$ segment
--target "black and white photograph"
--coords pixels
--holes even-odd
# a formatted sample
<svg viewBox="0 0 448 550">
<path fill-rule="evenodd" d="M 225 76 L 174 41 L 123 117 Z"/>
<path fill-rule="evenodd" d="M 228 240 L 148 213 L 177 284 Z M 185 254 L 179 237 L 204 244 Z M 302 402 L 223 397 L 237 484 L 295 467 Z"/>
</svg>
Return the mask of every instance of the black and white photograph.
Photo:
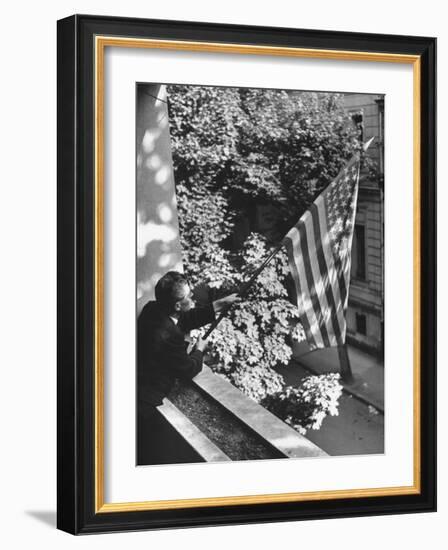
<svg viewBox="0 0 448 550">
<path fill-rule="evenodd" d="M 444 206 L 448 203 L 448 133 L 443 121 L 448 119 L 448 30 L 443 2 L 340 1 L 304 2 L 181 1 L 155 2 L 100 0 L 37 3 L 25 0 L 4 4 L 2 34 L 2 143 L 0 220 L 2 240 L 2 393 L 1 514 L 5 549 L 121 550 L 126 545 L 135 550 L 274 550 L 283 545 L 324 550 L 386 550 L 389 546 L 412 550 L 443 548 L 448 524 L 448 438 L 448 408 L 443 405 L 448 373 L 441 344 L 448 329 L 448 296 Z"/>
<path fill-rule="evenodd" d="M 137 82 L 136 86 L 136 272 L 137 466 L 292 458 L 324 459 L 329 456 L 384 454 L 384 144 L 385 96 L 378 93 L 352 93 L 348 91 L 312 91 Z"/>
</svg>

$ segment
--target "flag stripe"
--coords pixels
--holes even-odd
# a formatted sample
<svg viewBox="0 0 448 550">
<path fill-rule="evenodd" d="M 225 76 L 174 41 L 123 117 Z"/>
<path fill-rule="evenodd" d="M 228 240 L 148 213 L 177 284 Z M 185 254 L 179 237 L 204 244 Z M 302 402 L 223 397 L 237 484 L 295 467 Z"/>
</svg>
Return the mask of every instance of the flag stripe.
<svg viewBox="0 0 448 550">
<path fill-rule="evenodd" d="M 326 220 L 325 203 L 321 194 L 315 202 L 318 213 L 317 216 L 320 227 L 320 234 L 324 236 L 322 242 L 322 250 L 324 254 L 328 272 L 328 276 L 334 298 L 336 315 L 340 329 L 340 336 L 344 339 L 345 319 L 343 308 L 343 304 L 341 300 L 341 295 L 339 275 L 334 262 L 334 259 L 330 244 L 330 240 Z"/>
<path fill-rule="evenodd" d="M 302 218 L 297 225 L 299 231 L 302 248 L 303 261 L 305 268 L 305 273 L 309 290 L 309 294 L 311 299 L 312 304 L 322 336 L 324 348 L 330 346 L 329 338 L 324 316 L 320 300 L 316 290 L 316 280 L 313 276 L 311 265 L 311 259 L 307 239 L 305 222 Z"/>
<path fill-rule="evenodd" d="M 302 293 L 299 276 L 294 256 L 293 246 L 292 242 L 290 238 L 286 238 L 285 242 L 287 249 L 289 260 L 290 265 L 293 271 L 293 278 L 296 288 L 296 292 L 299 311 L 300 316 L 300 320 L 304 329 L 308 342 L 312 348 L 316 347 L 316 343 L 312 333 L 310 329 L 310 324 L 307 316 L 303 306 L 302 297 Z"/>
<path fill-rule="evenodd" d="M 326 269 L 322 273 L 319 256 L 319 250 L 321 250 L 320 233 L 316 233 L 314 225 L 314 221 L 311 208 L 309 209 L 310 215 L 303 218 L 305 228 L 308 247 L 311 270 L 314 282 L 313 289 L 317 300 L 320 306 L 321 317 L 319 319 L 319 324 L 323 333 L 322 328 L 326 331 L 326 335 L 328 339 L 328 346 L 336 345 L 331 318 L 332 311 L 328 299 L 326 286 L 327 282 L 325 274 Z"/>
<path fill-rule="evenodd" d="M 340 257 L 336 253 L 330 245 L 331 252 L 336 270 L 337 274 L 337 278 L 339 282 L 340 290 L 341 302 L 345 305 L 348 292 L 347 291 L 347 287 L 344 275 L 344 269 Z M 326 220 L 327 226 L 331 225 L 328 220 L 328 216 L 326 216 Z M 327 206 L 325 203 L 325 209 L 327 212 Z"/>
<path fill-rule="evenodd" d="M 301 297 L 303 310 L 306 312 L 310 326 L 310 330 L 313 335 L 316 347 L 324 347 L 324 343 L 320 328 L 319 321 L 316 315 L 311 296 L 308 280 L 306 273 L 306 267 L 302 240 L 297 226 L 296 225 L 290 233 L 290 237 L 293 245 L 294 258 L 302 288 L 302 293 Z"/>
<path fill-rule="evenodd" d="M 351 269 L 351 256 L 350 254 L 346 256 L 345 264 L 343 267 L 343 277 L 342 277 L 348 290 L 349 286 Z M 348 307 L 348 302 L 349 296 L 347 291 L 343 304 L 343 310 L 344 318 Z M 353 201 L 356 206 L 357 200 L 358 192 L 358 187 L 359 186 L 355 185 L 353 193 Z M 356 214 L 356 207 L 352 210 L 351 224 L 354 229 Z M 349 250 L 351 249 L 354 231 L 353 230 L 349 236 Z M 357 172 L 357 180 L 359 180 L 360 167 L 358 163 Z M 345 323 L 344 332 L 344 340 L 345 342 L 346 325 Z"/>
<path fill-rule="evenodd" d="M 329 280 L 330 274 L 324 254 L 319 223 L 319 215 L 316 204 L 313 204 L 310 209 L 313 225 L 315 245 L 315 253 L 318 263 L 319 273 L 324 289 L 324 294 L 327 308 L 330 314 L 329 318 L 326 322 L 328 328 L 327 331 L 330 336 L 331 345 L 340 345 L 341 330 L 337 315 L 337 310 L 331 284 Z"/>
</svg>

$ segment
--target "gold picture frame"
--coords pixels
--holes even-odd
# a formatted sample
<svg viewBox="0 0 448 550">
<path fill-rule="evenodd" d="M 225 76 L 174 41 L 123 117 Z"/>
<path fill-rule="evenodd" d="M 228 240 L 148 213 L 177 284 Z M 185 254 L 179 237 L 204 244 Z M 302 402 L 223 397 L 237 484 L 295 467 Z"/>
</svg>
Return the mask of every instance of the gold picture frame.
<svg viewBox="0 0 448 550">
<path fill-rule="evenodd" d="M 434 309 L 422 308 L 422 287 L 427 300 L 436 290 L 428 288 L 428 272 L 422 272 L 422 255 L 430 253 L 424 264 L 431 274 L 435 267 L 435 254 L 430 231 L 432 210 L 428 207 L 434 192 L 434 136 L 431 132 L 434 124 L 434 39 L 348 35 L 341 33 L 265 29 L 263 36 L 258 28 L 220 25 L 216 41 L 207 40 L 209 29 L 206 24 L 178 23 L 171 29 L 169 22 L 74 16 L 59 22 L 59 117 L 62 123 L 59 140 L 59 226 L 61 246 L 69 246 L 74 256 L 86 255 L 85 267 L 90 273 L 88 281 L 80 281 L 81 273 L 73 274 L 75 261 L 67 261 L 67 249 L 61 260 L 61 273 L 70 271 L 70 278 L 60 281 L 59 312 L 61 321 L 60 346 L 71 337 L 72 362 L 67 366 L 66 355 L 61 354 L 58 363 L 60 380 L 70 371 L 71 384 L 59 383 L 59 480 L 58 527 L 73 533 L 216 523 L 250 522 L 284 518 L 329 517 L 346 505 L 346 515 L 381 513 L 385 506 L 395 511 L 434 509 L 434 429 L 428 426 L 434 412 L 422 393 L 434 395 L 433 356 L 428 351 L 428 340 L 434 339 L 422 327 L 434 322 Z M 104 180 L 104 136 L 105 50 L 110 47 L 295 57 L 330 60 L 412 64 L 413 76 L 413 190 L 414 246 L 413 285 L 414 307 L 413 377 L 414 385 L 413 449 L 414 479 L 410 486 L 324 491 L 113 503 L 105 502 L 104 431 Z M 90 360 L 84 348 L 84 363 L 75 351 L 80 344 L 69 329 L 73 324 L 74 313 L 65 307 L 68 295 L 72 297 L 73 310 L 80 307 L 85 311 L 78 320 L 89 314 L 90 323 L 81 330 L 89 330 Z M 91 192 L 76 204 L 78 209 L 71 232 L 65 229 L 69 207 L 68 195 L 73 196 L 75 187 L 91 185 Z M 73 170 L 80 151 L 92 150 L 84 170 Z M 65 397 L 75 392 L 82 407 L 69 409 Z M 68 90 L 73 99 L 70 107 L 60 105 Z M 87 294 L 76 293 L 77 285 L 89 286 L 89 282 L 93 285 Z M 237 31 L 239 38 L 238 44 L 225 39 Z M 76 230 L 80 236 L 75 246 L 70 240 Z M 66 170 L 72 170 L 71 185 L 67 185 Z M 89 181 L 77 182 L 90 169 Z M 78 227 L 86 217 L 90 220 L 87 227 Z M 74 503 L 83 513 L 73 514 Z M 81 409 L 91 411 L 80 419 Z M 73 139 L 68 149 L 66 140 L 70 135 Z M 83 304 L 73 302 L 74 293 Z M 88 433 L 80 436 L 81 425 Z M 91 250 L 85 247 L 91 238 Z M 72 435 L 68 445 L 67 433 Z"/>
</svg>

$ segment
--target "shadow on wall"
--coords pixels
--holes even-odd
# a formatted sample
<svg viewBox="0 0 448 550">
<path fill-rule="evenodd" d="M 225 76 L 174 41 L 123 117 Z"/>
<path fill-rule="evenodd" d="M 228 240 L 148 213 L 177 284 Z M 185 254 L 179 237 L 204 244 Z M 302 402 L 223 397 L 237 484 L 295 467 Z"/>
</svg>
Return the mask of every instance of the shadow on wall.
<svg viewBox="0 0 448 550">
<path fill-rule="evenodd" d="M 154 299 L 154 287 L 159 278 L 168 271 L 173 269 L 182 271 L 182 263 L 174 179 L 165 86 L 156 84 L 137 84 L 137 95 L 136 147 L 137 157 L 137 267 L 137 315 L 147 301 Z"/>
</svg>

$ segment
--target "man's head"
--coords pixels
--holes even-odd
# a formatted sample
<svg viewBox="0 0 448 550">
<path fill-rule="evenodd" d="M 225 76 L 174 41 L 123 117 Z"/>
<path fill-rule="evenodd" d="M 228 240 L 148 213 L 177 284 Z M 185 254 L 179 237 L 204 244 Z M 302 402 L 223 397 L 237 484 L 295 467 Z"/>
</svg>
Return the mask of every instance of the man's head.
<svg viewBox="0 0 448 550">
<path fill-rule="evenodd" d="M 184 275 L 176 271 L 170 271 L 165 274 L 157 283 L 155 287 L 155 295 L 157 303 L 170 315 L 176 315 L 183 311 L 186 311 L 192 308 L 194 304 L 190 287 L 186 278 Z"/>
</svg>

